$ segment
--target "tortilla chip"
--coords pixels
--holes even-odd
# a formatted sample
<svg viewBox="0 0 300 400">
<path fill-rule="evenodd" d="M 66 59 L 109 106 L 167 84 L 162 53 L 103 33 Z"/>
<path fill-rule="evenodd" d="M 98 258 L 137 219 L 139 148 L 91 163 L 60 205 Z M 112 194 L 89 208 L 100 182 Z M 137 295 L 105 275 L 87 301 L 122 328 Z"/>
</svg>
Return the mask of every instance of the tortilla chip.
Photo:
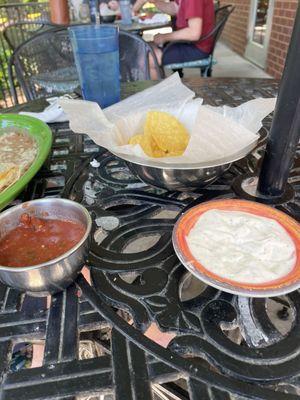
<svg viewBox="0 0 300 400">
<path fill-rule="evenodd" d="M 151 111 L 147 113 L 146 121 L 144 129 L 144 134 L 148 137 L 152 137 L 158 147 L 165 152 L 167 156 L 174 155 L 181 155 L 185 150 L 188 144 L 189 140 L 189 135 L 185 127 L 173 116 L 168 113 L 164 112 L 156 111 Z"/>
<path fill-rule="evenodd" d="M 165 152 L 160 149 L 152 138 L 145 135 L 138 134 L 130 138 L 129 143 L 129 144 L 134 145 L 139 144 L 142 148 L 143 150 L 148 156 L 156 158 L 163 157 L 166 155 Z"/>
<path fill-rule="evenodd" d="M 21 174 L 21 168 L 16 165 L 8 163 L 6 164 L 1 162 L 0 167 L 0 193 L 16 182 L 19 178 Z"/>
<path fill-rule="evenodd" d="M 129 144 L 131 145 L 135 145 L 140 144 L 140 146 L 143 140 L 143 136 L 142 134 L 138 134 L 134 136 L 132 136 L 129 140 Z"/>
</svg>

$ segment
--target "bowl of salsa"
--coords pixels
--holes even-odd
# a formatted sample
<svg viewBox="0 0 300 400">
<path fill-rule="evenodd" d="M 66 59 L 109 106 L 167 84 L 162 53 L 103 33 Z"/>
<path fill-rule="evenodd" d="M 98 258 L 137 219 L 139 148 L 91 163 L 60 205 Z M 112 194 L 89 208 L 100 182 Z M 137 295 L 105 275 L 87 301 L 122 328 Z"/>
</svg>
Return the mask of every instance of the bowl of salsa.
<svg viewBox="0 0 300 400">
<path fill-rule="evenodd" d="M 86 208 L 79 204 L 68 199 L 46 198 L 27 202 L 9 209 L 0 214 L 0 280 L 7 285 L 23 291 L 29 292 L 34 295 L 42 296 L 63 290 L 72 283 L 86 262 L 90 241 L 90 234 L 92 223 L 91 218 Z"/>
</svg>

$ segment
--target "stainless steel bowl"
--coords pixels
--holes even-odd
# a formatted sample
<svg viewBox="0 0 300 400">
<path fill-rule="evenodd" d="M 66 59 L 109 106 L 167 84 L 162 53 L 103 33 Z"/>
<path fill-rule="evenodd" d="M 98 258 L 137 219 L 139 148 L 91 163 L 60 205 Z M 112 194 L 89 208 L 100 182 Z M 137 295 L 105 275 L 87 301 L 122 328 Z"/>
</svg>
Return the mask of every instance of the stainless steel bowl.
<svg viewBox="0 0 300 400">
<path fill-rule="evenodd" d="M 210 184 L 225 172 L 232 164 L 228 164 L 212 167 L 204 168 L 182 169 L 177 169 L 160 168 L 141 165 L 126 161 L 130 170 L 144 182 L 153 186 L 173 191 L 191 191 L 202 188 Z"/>
<path fill-rule="evenodd" d="M 82 223 L 85 227 L 85 233 L 81 240 L 70 250 L 57 258 L 44 263 L 32 266 L 22 267 L 9 267 L 0 265 L 0 280 L 7 285 L 23 291 L 29 292 L 33 295 L 42 296 L 60 291 L 64 289 L 72 283 L 81 269 L 87 257 L 90 241 L 90 234 L 92 223 L 91 218 L 87 210 L 81 205 L 75 202 L 65 199 L 46 198 L 44 199 L 30 201 L 9 209 L 0 214 L 0 238 L 16 227 L 19 223 L 20 216 L 25 213 L 43 218 L 59 218 Z"/>
<path fill-rule="evenodd" d="M 232 163 L 244 157 L 252 151 L 257 145 L 257 140 L 247 147 L 228 157 L 208 162 L 200 162 L 193 164 L 180 164 L 172 163 L 168 164 L 154 159 L 143 159 L 137 156 L 114 153 L 117 157 L 125 160 L 130 170 L 139 178 L 146 183 L 158 187 L 173 191 L 191 191 L 202 188 L 210 184 L 222 175 L 230 167 Z"/>
</svg>

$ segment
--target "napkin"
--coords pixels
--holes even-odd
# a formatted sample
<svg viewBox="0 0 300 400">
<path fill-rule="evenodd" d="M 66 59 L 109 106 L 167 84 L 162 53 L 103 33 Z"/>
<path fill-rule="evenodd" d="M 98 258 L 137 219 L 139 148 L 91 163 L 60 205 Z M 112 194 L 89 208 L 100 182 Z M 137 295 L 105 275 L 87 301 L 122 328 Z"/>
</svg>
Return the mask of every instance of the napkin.
<svg viewBox="0 0 300 400">
<path fill-rule="evenodd" d="M 97 104 L 92 102 L 66 99 L 61 99 L 60 104 L 69 117 L 71 129 L 76 133 L 87 133 L 95 143 L 128 160 L 132 159 L 136 162 L 142 162 L 147 161 L 147 165 L 164 166 L 168 164 L 174 164 L 187 168 L 188 164 L 203 163 L 223 163 L 224 159 L 229 163 L 245 156 L 255 145 L 259 138 L 257 131 L 261 128 L 264 117 L 274 110 L 276 98 L 251 100 L 237 107 L 214 107 L 202 105 L 202 99 L 194 99 L 195 93 L 182 83 L 177 73 L 173 75 L 154 86 L 132 96 L 118 103 L 103 110 Z M 147 156 L 139 145 L 129 145 L 128 142 L 130 137 L 143 131 L 146 114 L 150 110 L 158 110 L 168 112 L 179 119 L 185 126 L 190 134 L 190 141 L 183 155 L 176 157 L 154 158 Z"/>
<path fill-rule="evenodd" d="M 158 14 L 154 14 L 151 18 L 141 19 L 140 17 L 139 22 L 139 23 L 144 24 L 157 24 L 162 23 L 160 24 L 167 23 L 170 19 L 168 15 L 164 14 L 156 13 Z"/>
<path fill-rule="evenodd" d="M 40 112 L 20 112 L 21 115 L 26 115 L 34 117 L 46 123 L 64 122 L 68 121 L 68 117 L 67 116 L 60 105 L 59 104 L 59 100 L 61 99 L 65 99 L 72 98 L 68 95 L 65 95 L 61 97 L 56 97 L 48 98 L 47 101 L 50 105 L 45 108 L 44 111 Z"/>
</svg>

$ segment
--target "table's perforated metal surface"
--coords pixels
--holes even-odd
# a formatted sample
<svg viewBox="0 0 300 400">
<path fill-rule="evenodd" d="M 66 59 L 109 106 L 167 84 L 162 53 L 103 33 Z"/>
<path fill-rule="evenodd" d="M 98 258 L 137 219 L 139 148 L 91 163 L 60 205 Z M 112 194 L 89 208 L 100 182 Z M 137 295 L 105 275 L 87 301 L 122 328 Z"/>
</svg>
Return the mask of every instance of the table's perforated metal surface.
<svg viewBox="0 0 300 400">
<path fill-rule="evenodd" d="M 168 386 L 179 398 L 186 399 L 298 399 L 300 391 L 300 296 L 298 291 L 282 298 L 268 299 L 247 299 L 220 292 L 191 279 L 174 254 L 171 241 L 171 233 L 176 217 L 188 207 L 199 202 L 217 198 L 232 198 L 237 196 L 230 186 L 236 177 L 256 170 L 262 153 L 262 146 L 244 160 L 238 162 L 215 183 L 197 193 L 172 193 L 148 187 L 132 176 L 124 163 L 92 143 L 88 138 L 71 134 L 66 123 L 52 126 L 55 138 L 51 157 L 17 202 L 44 196 L 64 196 L 83 203 L 92 213 L 97 242 L 93 240 L 89 260 L 94 284 L 92 288 L 81 275 L 75 285 L 53 297 L 49 311 L 43 307 L 32 312 L 22 310 L 23 295 L 0 285 L 0 370 L 2 378 L 0 396 L 1 400 L 14 400 L 69 399 L 75 396 L 91 396 L 95 393 L 112 393 L 117 400 L 151 399 L 154 393 L 153 384 L 163 384 L 181 379 L 180 387 Z M 210 105 L 236 105 L 255 97 L 268 97 L 276 95 L 277 83 L 271 80 L 232 79 L 228 80 L 195 80 L 187 80 L 188 85 Z M 46 342 L 43 367 L 9 372 L 12 347 L 16 342 L 32 342 L 39 340 Z M 106 339 L 97 338 L 103 350 L 103 356 L 84 360 L 78 360 L 78 343 L 80 333 L 100 330 L 107 331 Z M 294 199 L 276 206 L 300 220 L 299 177 L 300 160 L 298 154 L 290 176 L 290 183 L 295 191 Z M 143 334 L 154 321 L 162 331 L 174 334 L 167 350 L 149 339 Z M 270 126 L 271 117 L 267 117 L 261 132 L 264 139 Z M 129 95 L 141 87 L 134 83 L 127 91 Z M 95 169 L 89 164 L 94 157 L 101 165 Z M 31 108 L 40 106 L 32 103 Z"/>
</svg>

